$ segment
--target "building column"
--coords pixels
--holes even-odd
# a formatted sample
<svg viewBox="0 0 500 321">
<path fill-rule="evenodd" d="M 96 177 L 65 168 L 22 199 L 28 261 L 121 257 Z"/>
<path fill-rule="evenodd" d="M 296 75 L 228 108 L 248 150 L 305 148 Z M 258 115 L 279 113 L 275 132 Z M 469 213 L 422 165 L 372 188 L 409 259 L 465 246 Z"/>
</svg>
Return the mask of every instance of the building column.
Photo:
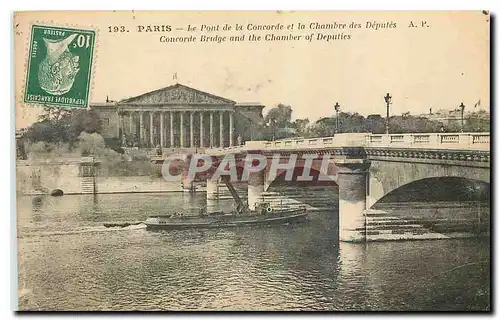
<svg viewBox="0 0 500 321">
<path fill-rule="evenodd" d="M 150 147 L 152 148 L 156 147 L 154 145 L 154 122 L 153 116 L 154 112 L 152 111 L 149 112 L 150 118 Z"/>
<path fill-rule="evenodd" d="M 124 118 L 124 114 L 122 111 L 119 115 L 119 124 L 120 130 L 119 128 L 120 135 L 120 139 L 121 139 L 123 135 L 125 130 L 124 131 L 125 123 Z"/>
<path fill-rule="evenodd" d="M 144 112 L 140 111 L 139 114 L 140 129 L 139 132 L 139 141 L 138 143 L 140 147 L 144 147 L 143 144 L 144 137 L 145 133 L 144 122 Z"/>
<path fill-rule="evenodd" d="M 200 111 L 200 143 L 200 147 L 203 148 L 204 146 L 204 125 L 203 112 Z"/>
<path fill-rule="evenodd" d="M 229 146 L 232 147 L 233 145 L 233 124 L 233 112 L 230 112 L 229 115 Z"/>
<path fill-rule="evenodd" d="M 219 147 L 224 147 L 224 133 L 223 118 L 223 114 L 222 110 L 219 114 L 219 129 L 220 134 L 219 141 Z"/>
<path fill-rule="evenodd" d="M 213 112 L 210 112 L 209 117 L 210 115 L 209 122 L 209 126 L 210 144 L 210 148 L 213 148 L 214 146 L 213 126 Z"/>
<path fill-rule="evenodd" d="M 366 218 L 364 212 L 366 208 L 367 175 L 370 164 L 368 161 L 360 159 L 347 159 L 342 161 L 336 161 L 338 179 L 337 180 L 339 191 L 339 237 L 340 241 L 349 242 L 362 242 L 366 241 Z"/>
<path fill-rule="evenodd" d="M 191 148 L 195 147 L 194 144 L 194 113 L 192 110 L 190 113 L 190 146 Z"/>
<path fill-rule="evenodd" d="M 172 111 L 170 111 L 170 148 L 173 148 L 174 146 L 174 112 Z"/>
<path fill-rule="evenodd" d="M 164 121 L 164 113 L 162 112 L 160 112 L 160 145 L 163 149 L 165 147 L 165 143 L 164 139 L 165 134 Z"/>
<path fill-rule="evenodd" d="M 180 125 L 179 123 L 180 129 L 180 147 L 183 148 L 184 146 L 184 129 L 183 125 L 184 121 L 184 112 L 181 111 L 180 114 Z"/>
<path fill-rule="evenodd" d="M 129 117 L 129 127 L 130 133 L 133 137 L 135 133 L 135 131 L 133 117 L 133 112 L 129 112 L 128 115 L 129 115 L 128 119 Z"/>
<path fill-rule="evenodd" d="M 248 205 L 250 210 L 255 210 L 257 206 L 259 206 L 263 201 L 262 195 L 264 191 L 264 170 L 257 172 L 250 172 L 248 178 Z"/>
</svg>

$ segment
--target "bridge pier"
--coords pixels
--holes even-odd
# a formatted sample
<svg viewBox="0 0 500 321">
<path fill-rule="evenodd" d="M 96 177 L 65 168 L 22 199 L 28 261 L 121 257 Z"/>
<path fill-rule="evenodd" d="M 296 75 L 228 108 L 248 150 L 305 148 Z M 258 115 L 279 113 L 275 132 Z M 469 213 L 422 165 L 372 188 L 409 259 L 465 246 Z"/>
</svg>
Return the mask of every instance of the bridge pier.
<svg viewBox="0 0 500 321">
<path fill-rule="evenodd" d="M 206 194 L 207 200 L 218 200 L 219 198 L 219 183 L 217 179 L 207 179 L 206 184 Z"/>
<path fill-rule="evenodd" d="M 194 183 L 193 179 L 189 178 L 187 171 L 183 173 L 182 186 L 184 192 L 195 192 L 196 190 L 196 186 Z"/>
<path fill-rule="evenodd" d="M 220 197 L 219 186 L 219 181 L 218 179 L 214 179 L 208 178 L 206 181 L 206 210 L 209 212 L 214 212 L 220 210 L 220 206 L 219 201 Z"/>
<path fill-rule="evenodd" d="M 256 206 L 257 206 L 263 202 L 262 195 L 264 191 L 264 180 L 265 182 L 264 175 L 264 171 L 260 171 L 258 172 L 250 172 L 248 178 L 248 204 L 250 210 L 255 210 Z"/>
<path fill-rule="evenodd" d="M 368 161 L 361 159 L 346 159 L 341 161 L 336 161 L 338 179 L 337 183 L 339 187 L 339 240 L 346 242 L 366 242 L 366 225 L 364 213 L 366 206 L 366 197 L 367 175 L 370 164 Z"/>
</svg>

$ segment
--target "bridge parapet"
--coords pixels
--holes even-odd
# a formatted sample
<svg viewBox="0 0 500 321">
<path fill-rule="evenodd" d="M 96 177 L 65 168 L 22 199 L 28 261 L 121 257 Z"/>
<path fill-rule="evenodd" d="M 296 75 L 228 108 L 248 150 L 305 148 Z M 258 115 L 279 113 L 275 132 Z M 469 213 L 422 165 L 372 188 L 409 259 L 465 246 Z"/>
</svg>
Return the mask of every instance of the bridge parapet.
<svg viewBox="0 0 500 321">
<path fill-rule="evenodd" d="M 366 145 L 366 133 L 344 133 L 335 135 L 337 136 L 327 137 L 308 138 L 288 139 L 273 141 L 268 141 L 264 142 L 264 148 L 269 149 L 317 149 L 335 147 L 362 147 Z"/>
<path fill-rule="evenodd" d="M 240 150 L 251 149 L 255 150 L 260 149 L 270 150 L 275 149 L 283 150 L 290 149 L 318 149 L 334 147 L 379 147 L 412 148 L 461 149 L 490 150 L 490 133 L 485 132 L 479 133 L 421 133 L 399 134 L 380 134 L 350 133 L 338 134 L 333 137 L 305 138 L 287 139 L 272 141 L 252 141 L 246 142 L 244 146 L 240 146 Z"/>
<path fill-rule="evenodd" d="M 489 152 L 490 148 L 490 133 L 486 132 L 482 133 L 423 133 L 401 134 L 378 134 L 380 135 L 374 134 L 367 135 L 367 147 L 421 148 L 444 149 L 484 150 Z"/>
</svg>

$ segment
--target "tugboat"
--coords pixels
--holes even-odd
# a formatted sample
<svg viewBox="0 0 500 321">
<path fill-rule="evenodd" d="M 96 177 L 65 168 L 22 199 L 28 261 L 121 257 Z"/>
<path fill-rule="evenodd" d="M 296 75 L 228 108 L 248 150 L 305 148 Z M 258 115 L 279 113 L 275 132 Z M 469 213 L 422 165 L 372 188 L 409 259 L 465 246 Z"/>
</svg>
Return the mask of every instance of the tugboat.
<svg viewBox="0 0 500 321">
<path fill-rule="evenodd" d="M 222 211 L 216 212 L 207 212 L 203 209 L 198 216 L 192 215 L 185 215 L 181 213 L 174 213 L 149 217 L 145 222 L 146 228 L 152 230 L 165 229 L 169 230 L 188 229 L 217 228 L 231 227 L 253 225 L 271 225 L 293 223 L 297 223 L 305 221 L 307 216 L 307 211 L 305 207 L 285 207 L 275 208 L 271 207 L 269 203 L 263 203 L 257 206 L 255 210 L 250 210 L 246 204 L 244 204 L 231 183 L 227 177 L 223 176 L 222 180 L 228 188 L 236 204 L 236 209 L 228 213 Z"/>
</svg>

